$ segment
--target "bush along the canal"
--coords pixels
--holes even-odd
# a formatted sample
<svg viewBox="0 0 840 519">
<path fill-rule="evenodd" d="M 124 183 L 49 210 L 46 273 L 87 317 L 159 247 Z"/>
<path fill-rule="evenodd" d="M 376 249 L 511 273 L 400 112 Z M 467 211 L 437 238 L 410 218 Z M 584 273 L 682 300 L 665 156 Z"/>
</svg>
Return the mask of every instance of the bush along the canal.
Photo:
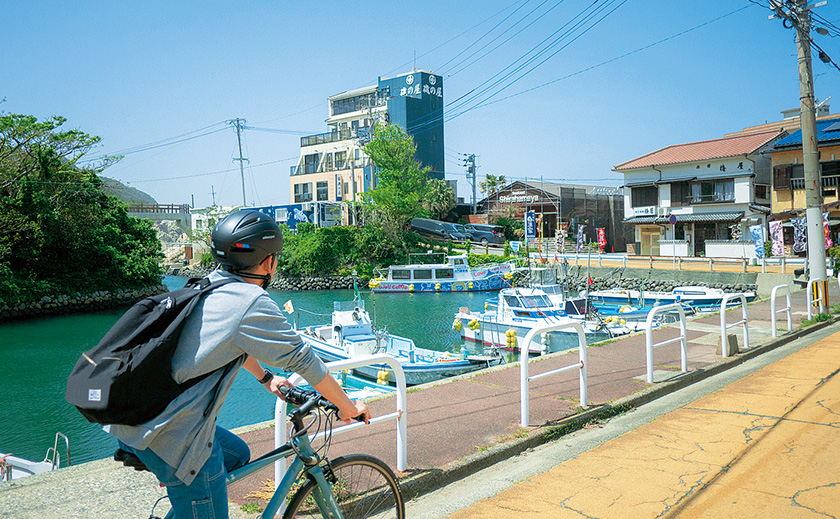
<svg viewBox="0 0 840 519">
<path fill-rule="evenodd" d="M 44 296 L 39 301 L 0 306 L 0 322 L 15 321 L 29 318 L 53 316 L 63 314 L 89 312 L 121 307 L 129 306 L 146 297 L 168 291 L 167 287 L 163 284 L 143 289 L 133 289 L 110 291 L 99 291 L 89 294 L 81 294 L 50 296 Z"/>
</svg>

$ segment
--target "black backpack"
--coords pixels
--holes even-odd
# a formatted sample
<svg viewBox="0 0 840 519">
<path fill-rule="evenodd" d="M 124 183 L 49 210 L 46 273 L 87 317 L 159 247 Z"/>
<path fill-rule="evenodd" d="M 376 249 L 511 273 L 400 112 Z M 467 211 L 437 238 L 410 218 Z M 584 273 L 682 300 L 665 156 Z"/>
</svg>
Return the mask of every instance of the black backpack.
<svg viewBox="0 0 840 519">
<path fill-rule="evenodd" d="M 89 421 L 104 424 L 138 425 L 147 422 L 162 412 L 173 399 L 212 373 L 208 373 L 179 384 L 173 380 L 171 363 L 185 320 L 203 296 L 218 287 L 236 280 L 226 279 L 211 283 L 208 279 L 190 279 L 185 288 L 146 298 L 134 304 L 115 324 L 95 347 L 85 352 L 77 362 L 67 382 L 66 400 L 77 407 Z"/>
</svg>

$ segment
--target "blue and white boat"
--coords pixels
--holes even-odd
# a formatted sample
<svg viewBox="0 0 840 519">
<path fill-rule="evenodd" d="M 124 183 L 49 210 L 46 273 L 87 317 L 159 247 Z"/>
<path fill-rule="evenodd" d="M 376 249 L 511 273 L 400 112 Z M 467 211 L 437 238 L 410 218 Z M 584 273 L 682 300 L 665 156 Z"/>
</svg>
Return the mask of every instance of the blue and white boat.
<svg viewBox="0 0 840 519">
<path fill-rule="evenodd" d="M 444 263 L 422 263 L 390 266 L 386 274 L 370 280 L 369 286 L 373 292 L 405 292 L 410 293 L 433 292 L 483 291 L 495 291 L 510 286 L 510 280 L 513 276 L 513 265 L 509 262 L 498 264 L 483 265 L 471 269 L 466 255 L 445 256 Z"/>
<path fill-rule="evenodd" d="M 486 347 L 518 351 L 526 335 L 534 328 L 567 323 L 578 323 L 582 325 L 588 344 L 628 334 L 631 330 L 617 319 L 590 319 L 585 314 L 585 300 L 561 302 L 554 301 L 539 287 L 525 288 L 512 288 L 500 290 L 498 298 L 486 299 L 484 312 L 473 312 L 463 307 L 456 313 L 453 328 L 459 331 L 463 340 L 478 343 Z M 529 353 L 542 354 L 571 349 L 578 346 L 577 336 L 573 327 L 538 335 L 529 346 Z M 567 303 L 571 305 L 571 315 L 566 309 Z"/>
<path fill-rule="evenodd" d="M 385 330 L 374 330 L 370 317 L 364 306 L 364 300 L 357 299 L 351 302 L 335 302 L 330 325 L 307 327 L 302 333 L 302 338 L 322 360 L 327 362 L 383 353 L 393 356 L 403 367 L 407 385 L 417 385 L 463 374 L 503 363 L 502 355 L 470 355 L 466 353 L 455 354 L 416 347 L 413 340 L 390 334 Z M 355 374 L 384 384 L 395 381 L 392 370 L 384 363 L 354 369 Z"/>
<path fill-rule="evenodd" d="M 590 300 L 597 305 L 603 304 L 624 305 L 640 308 L 677 303 L 681 303 L 698 310 L 712 310 L 719 307 L 726 293 L 722 290 L 700 286 L 679 286 L 668 292 L 630 290 L 618 288 L 592 291 L 587 294 Z M 755 292 L 744 293 L 748 302 L 755 299 Z"/>
</svg>

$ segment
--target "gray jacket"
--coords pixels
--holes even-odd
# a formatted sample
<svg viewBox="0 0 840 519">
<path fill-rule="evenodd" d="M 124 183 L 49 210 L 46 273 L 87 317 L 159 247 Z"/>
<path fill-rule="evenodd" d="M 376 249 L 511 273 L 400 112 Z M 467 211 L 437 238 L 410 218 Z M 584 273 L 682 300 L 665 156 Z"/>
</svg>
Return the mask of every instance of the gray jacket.
<svg viewBox="0 0 840 519">
<path fill-rule="evenodd" d="M 243 282 L 233 282 L 216 289 L 204 298 L 187 319 L 172 362 L 173 376 L 179 383 L 209 372 L 215 372 L 180 395 L 156 418 L 138 426 L 112 425 L 104 429 L 123 442 L 137 449 L 150 449 L 162 459 L 176 469 L 176 476 L 186 484 L 190 484 L 198 471 L 209 458 L 214 437 L 216 418 L 235 377 L 244 361 L 243 352 L 268 365 L 299 373 L 311 384 L 318 384 L 327 374 L 326 366 L 302 341 L 286 320 L 277 305 L 260 286 Z M 210 280 L 215 281 L 228 277 L 242 280 L 233 274 L 217 270 L 209 275 Z M 234 361 L 228 369 L 219 369 Z"/>
</svg>

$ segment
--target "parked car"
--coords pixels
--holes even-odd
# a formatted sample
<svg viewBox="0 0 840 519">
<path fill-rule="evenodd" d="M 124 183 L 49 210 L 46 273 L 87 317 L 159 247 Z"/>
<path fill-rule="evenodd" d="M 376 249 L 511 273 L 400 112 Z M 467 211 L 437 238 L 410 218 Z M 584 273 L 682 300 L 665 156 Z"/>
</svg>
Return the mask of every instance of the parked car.
<svg viewBox="0 0 840 519">
<path fill-rule="evenodd" d="M 459 233 L 454 224 L 440 221 L 420 218 L 413 218 L 410 224 L 410 229 L 423 237 L 438 241 L 445 241 L 450 240 L 458 242 L 464 242 L 469 238 L 469 234 Z"/>
<path fill-rule="evenodd" d="M 475 224 L 471 223 L 464 226 L 471 236 L 471 240 L 476 243 L 480 243 L 483 247 L 489 244 L 504 244 L 505 240 L 503 227 L 499 226 L 482 224 Z"/>
</svg>

